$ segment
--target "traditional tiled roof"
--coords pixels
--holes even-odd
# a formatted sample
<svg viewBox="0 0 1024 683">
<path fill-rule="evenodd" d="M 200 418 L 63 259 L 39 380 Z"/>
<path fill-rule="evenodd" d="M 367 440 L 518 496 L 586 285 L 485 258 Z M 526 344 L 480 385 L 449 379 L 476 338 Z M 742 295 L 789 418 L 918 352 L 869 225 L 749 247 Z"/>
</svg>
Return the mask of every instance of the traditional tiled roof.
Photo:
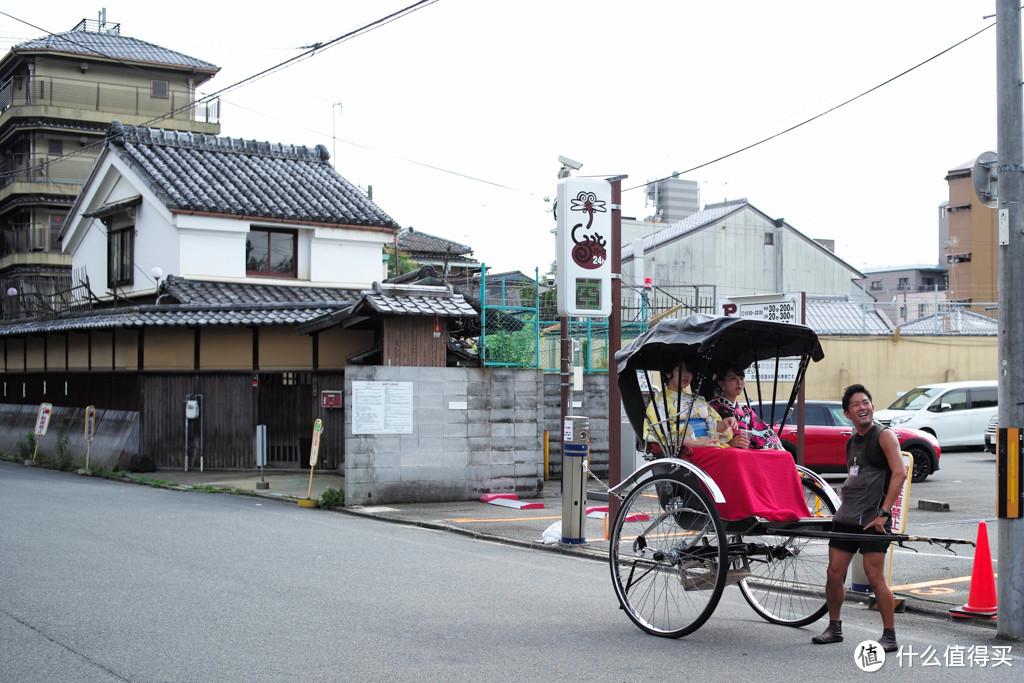
<svg viewBox="0 0 1024 683">
<path fill-rule="evenodd" d="M 200 281 L 170 276 L 161 284 L 159 304 L 121 306 L 68 315 L 55 319 L 17 321 L 0 326 L 0 336 L 95 329 L 139 328 L 161 326 L 175 326 L 182 327 L 299 325 L 351 307 L 361 296 L 360 291 L 335 288 Z"/>
<path fill-rule="evenodd" d="M 863 306 L 846 298 L 836 297 L 807 297 L 805 323 L 819 335 L 892 335 L 893 329 L 883 316 L 879 315 L 871 306 Z"/>
<path fill-rule="evenodd" d="M 351 305 L 360 298 L 360 291 L 356 290 L 313 286 L 254 284 L 242 282 L 230 282 L 191 280 L 170 275 L 161 286 L 161 292 L 173 298 L 177 303 L 200 305 L 225 304 L 234 305 L 292 303 L 312 304 Z"/>
<path fill-rule="evenodd" d="M 450 286 L 393 285 L 381 285 L 375 282 L 373 290 L 364 293 L 363 297 L 353 308 L 353 315 L 364 313 L 369 309 L 381 315 L 415 315 L 449 317 L 478 317 L 477 311 L 459 294 L 454 294 Z"/>
<path fill-rule="evenodd" d="M 454 292 L 451 286 L 390 284 L 374 282 L 371 290 L 363 292 L 361 297 L 351 308 L 330 313 L 299 328 L 299 333 L 310 333 L 338 325 L 357 317 L 435 316 L 449 318 L 478 318 L 479 314 L 463 296 Z"/>
<path fill-rule="evenodd" d="M 213 72 L 219 71 L 219 67 L 211 63 L 137 39 L 121 35 L 115 32 L 96 32 L 76 30 L 58 34 L 52 34 L 24 42 L 13 47 L 11 53 L 20 53 L 41 51 L 56 52 L 85 57 L 96 57 L 149 64 L 173 66 Z"/>
<path fill-rule="evenodd" d="M 298 325 L 331 313 L 334 309 L 325 305 L 313 306 L 264 304 L 245 308 L 227 305 L 200 306 L 188 305 L 146 305 L 122 307 L 71 315 L 51 320 L 37 320 L 13 323 L 0 326 L 0 336 L 106 329 L 161 327 L 263 326 L 276 325 Z"/>
<path fill-rule="evenodd" d="M 465 267 L 470 266 L 478 266 L 479 262 L 471 256 L 473 248 L 456 242 L 415 230 L 410 227 L 400 231 L 398 235 L 398 245 L 401 250 L 409 254 L 411 258 L 422 265 L 435 265 L 442 266 L 446 261 L 449 266 Z"/>
<path fill-rule="evenodd" d="M 450 253 L 454 255 L 464 255 L 472 252 L 471 247 L 449 240 L 415 230 L 411 227 L 402 230 L 398 236 L 399 248 L 410 252 L 442 254 L 448 253 L 450 247 Z"/>
<path fill-rule="evenodd" d="M 901 335 L 952 335 L 993 336 L 997 335 L 999 327 L 997 320 L 959 308 L 919 318 L 911 322 L 901 325 L 899 329 Z"/>
<path fill-rule="evenodd" d="M 314 148 L 143 127 L 126 126 L 115 120 L 110 127 L 108 144 L 125 162 L 129 163 L 171 211 L 189 211 L 297 222 L 376 227 L 395 229 L 399 225 L 363 193 L 336 172 L 328 161 L 330 155 L 322 144 Z"/>
</svg>

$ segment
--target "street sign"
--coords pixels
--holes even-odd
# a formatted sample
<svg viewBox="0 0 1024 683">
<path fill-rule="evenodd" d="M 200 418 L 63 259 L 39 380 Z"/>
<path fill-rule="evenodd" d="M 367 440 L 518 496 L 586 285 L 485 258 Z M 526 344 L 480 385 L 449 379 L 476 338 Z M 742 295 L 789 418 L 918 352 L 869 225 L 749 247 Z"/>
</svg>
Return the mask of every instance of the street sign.
<svg viewBox="0 0 1024 683">
<path fill-rule="evenodd" d="M 723 299 L 720 308 L 724 316 L 737 315 L 743 318 L 748 318 L 793 324 L 803 324 L 802 300 L 804 295 L 801 291 L 797 293 L 778 293 L 774 294 L 732 297 Z"/>
<path fill-rule="evenodd" d="M 38 437 L 44 436 L 46 434 L 53 406 L 49 403 L 42 403 L 40 406 L 35 424 L 34 434 Z"/>
<path fill-rule="evenodd" d="M 86 407 L 85 424 L 85 431 L 84 438 L 89 444 L 94 439 L 95 433 L 95 407 L 90 405 Z"/>
<path fill-rule="evenodd" d="M 309 461 L 311 469 L 316 465 L 318 458 L 318 452 L 320 443 L 320 439 L 322 431 L 322 420 L 317 418 L 314 424 L 312 442 Z"/>
</svg>

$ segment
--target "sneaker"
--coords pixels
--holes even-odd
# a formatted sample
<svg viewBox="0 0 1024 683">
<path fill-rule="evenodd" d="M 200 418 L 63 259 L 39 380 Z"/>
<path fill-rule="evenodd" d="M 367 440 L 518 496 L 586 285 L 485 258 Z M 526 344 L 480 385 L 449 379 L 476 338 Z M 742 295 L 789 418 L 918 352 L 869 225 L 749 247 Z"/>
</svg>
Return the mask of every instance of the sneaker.
<svg viewBox="0 0 1024 683">
<path fill-rule="evenodd" d="M 843 641 L 843 636 L 841 628 L 841 625 L 830 623 L 828 627 L 818 636 L 812 637 L 811 641 L 815 644 L 829 644 L 841 642 Z"/>
<path fill-rule="evenodd" d="M 898 646 L 895 635 L 883 634 L 877 642 L 882 648 L 885 653 L 893 652 L 898 650 Z"/>
</svg>

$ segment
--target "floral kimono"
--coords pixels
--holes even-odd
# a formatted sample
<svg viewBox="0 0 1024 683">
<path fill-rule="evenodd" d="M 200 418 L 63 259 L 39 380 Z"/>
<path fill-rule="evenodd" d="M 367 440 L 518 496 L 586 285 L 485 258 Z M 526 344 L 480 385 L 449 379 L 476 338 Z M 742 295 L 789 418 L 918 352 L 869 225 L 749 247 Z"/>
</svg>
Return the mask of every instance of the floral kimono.
<svg viewBox="0 0 1024 683">
<path fill-rule="evenodd" d="M 723 396 L 719 395 L 711 400 L 710 407 L 723 417 L 735 417 L 741 429 L 751 430 L 750 449 L 763 449 L 784 450 L 781 441 L 773 429 L 761 420 L 757 413 L 747 405 L 740 403 L 733 403 Z"/>
</svg>

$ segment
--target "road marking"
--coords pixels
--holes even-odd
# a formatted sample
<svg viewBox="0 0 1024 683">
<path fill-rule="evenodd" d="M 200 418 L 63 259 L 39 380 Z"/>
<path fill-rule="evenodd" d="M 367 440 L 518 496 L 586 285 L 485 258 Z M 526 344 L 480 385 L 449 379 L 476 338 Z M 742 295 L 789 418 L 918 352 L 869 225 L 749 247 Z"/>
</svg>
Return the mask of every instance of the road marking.
<svg viewBox="0 0 1024 683">
<path fill-rule="evenodd" d="M 894 586 L 890 586 L 890 590 L 906 590 L 923 588 L 958 583 L 971 582 L 972 576 L 963 576 L 954 578 L 930 581 Z"/>
<path fill-rule="evenodd" d="M 504 517 L 500 518 L 476 519 L 472 518 L 452 519 L 448 519 L 443 521 L 454 523 L 491 523 L 502 522 L 519 521 L 546 520 L 561 519 L 561 515 L 556 516 L 539 516 L 531 517 L 509 518 Z"/>
</svg>

